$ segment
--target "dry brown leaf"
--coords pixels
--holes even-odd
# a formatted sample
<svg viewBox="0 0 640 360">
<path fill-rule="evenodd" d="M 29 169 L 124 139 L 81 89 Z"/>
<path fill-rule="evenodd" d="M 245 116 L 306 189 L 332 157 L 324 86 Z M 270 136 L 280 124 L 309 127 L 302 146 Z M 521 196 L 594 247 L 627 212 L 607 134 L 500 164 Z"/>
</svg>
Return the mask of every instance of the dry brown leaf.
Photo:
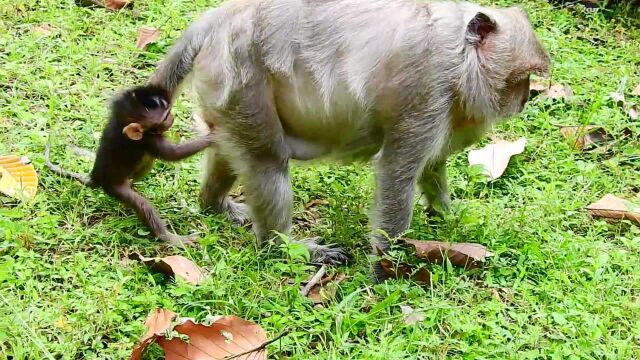
<svg viewBox="0 0 640 360">
<path fill-rule="evenodd" d="M 574 143 L 575 148 L 580 149 L 610 140 L 609 136 L 603 127 L 592 125 L 579 125 L 577 126 L 564 126 L 560 127 L 561 134 L 564 138 L 568 139 Z"/>
<path fill-rule="evenodd" d="M 132 5 L 133 1 L 134 0 L 104 0 L 104 7 L 111 10 L 119 10 L 124 8 L 130 5 Z"/>
<path fill-rule="evenodd" d="M 610 219 L 617 219 L 619 220 L 624 219 L 632 221 L 640 224 L 640 206 L 632 203 L 627 200 L 619 198 L 611 194 L 607 194 L 603 198 L 587 207 L 587 209 L 592 216 Z"/>
<path fill-rule="evenodd" d="M 0 191 L 8 196 L 23 200 L 30 200 L 34 198 L 38 187 L 38 178 L 34 168 L 26 158 L 12 155 L 0 156 Z"/>
<path fill-rule="evenodd" d="M 523 152 L 526 144 L 526 138 L 522 137 L 514 142 L 499 140 L 492 144 L 490 144 L 481 149 L 475 150 L 471 150 L 468 154 L 468 160 L 470 165 L 483 165 L 485 174 L 492 180 L 499 178 L 504 172 L 512 156 Z"/>
<path fill-rule="evenodd" d="M 341 282 L 347 278 L 347 274 L 339 273 L 327 276 L 322 279 L 315 285 L 311 288 L 309 292 L 308 297 L 314 304 L 324 304 L 334 299 L 337 291 L 337 285 Z"/>
<path fill-rule="evenodd" d="M 426 317 L 424 313 L 422 311 L 416 310 L 409 306 L 405 305 L 400 305 L 401 310 L 405 324 L 409 325 L 413 325 L 420 322 L 424 321 Z"/>
<path fill-rule="evenodd" d="M 176 315 L 169 310 L 157 309 L 146 320 L 147 333 L 141 339 L 139 343 L 132 352 L 131 360 L 139 360 L 148 346 L 155 342 L 164 350 L 166 360 L 220 360 L 235 356 L 235 359 L 266 359 L 266 351 L 265 346 L 267 338 L 263 329 L 255 323 L 233 316 L 216 317 L 209 325 L 199 324 L 190 319 L 178 320 L 179 324 L 171 329 L 171 324 Z M 184 341 L 180 336 L 167 339 L 169 333 L 175 333 L 188 337 L 188 341 Z"/>
<path fill-rule="evenodd" d="M 319 205 L 325 205 L 329 204 L 328 200 L 324 199 L 314 199 L 312 200 L 306 204 L 305 205 L 305 209 L 309 209 L 313 207 L 315 207 Z"/>
<path fill-rule="evenodd" d="M 542 95 L 544 97 L 554 99 L 561 99 L 568 100 L 573 97 L 572 89 L 567 85 L 563 85 L 555 84 L 557 85 L 552 85 L 545 90 Z"/>
<path fill-rule="evenodd" d="M 138 253 L 132 253 L 129 258 L 143 262 L 146 265 L 157 271 L 161 272 L 170 276 L 177 276 L 194 285 L 198 285 L 204 278 L 203 274 L 199 267 L 189 260 L 182 256 L 178 255 L 170 256 L 162 258 L 151 258 L 145 257 Z"/>
<path fill-rule="evenodd" d="M 163 337 L 157 339 L 157 343 L 163 348 L 166 360 L 182 360 L 186 359 L 201 360 L 222 360 L 228 357 L 258 348 L 267 341 L 266 333 L 259 325 L 235 316 L 225 316 L 214 322 L 209 326 L 195 323 L 190 319 L 181 324 L 176 326 L 174 330 L 189 337 L 189 344 L 178 338 L 168 339 Z M 256 351 L 235 358 L 241 360 L 266 360 L 266 349 L 262 348 Z"/>
<path fill-rule="evenodd" d="M 157 337 L 164 335 L 171 325 L 171 322 L 178 316 L 173 312 L 166 309 L 156 309 L 151 312 L 145 321 L 145 326 L 147 329 L 147 333 L 141 338 L 139 342 L 134 348 L 130 360 L 137 360 L 141 359 L 144 352 L 148 346 L 155 342 Z"/>
<path fill-rule="evenodd" d="M 160 37 L 161 31 L 157 29 L 152 27 L 145 26 L 138 29 L 138 33 L 136 43 L 136 47 L 142 50 L 146 48 L 150 44 L 154 42 Z"/>
<path fill-rule="evenodd" d="M 453 265 L 463 267 L 467 269 L 476 268 L 483 264 L 487 257 L 494 256 L 483 245 L 472 243 L 452 243 L 437 241 L 424 241 L 404 239 L 404 242 L 415 247 L 416 254 L 419 258 L 426 259 L 429 263 L 442 264 L 446 256 Z"/>
<path fill-rule="evenodd" d="M 48 24 L 43 24 L 36 26 L 33 30 L 41 35 L 45 36 L 49 36 L 52 34 L 53 30 L 53 28 Z"/>
<path fill-rule="evenodd" d="M 382 257 L 379 261 L 380 266 L 387 275 L 393 278 L 412 278 L 418 283 L 422 284 L 426 284 L 430 283 L 430 272 L 424 267 L 420 268 L 414 273 L 413 267 L 409 264 L 401 263 L 395 266 L 391 260 Z"/>
<path fill-rule="evenodd" d="M 637 86 L 632 90 L 631 95 L 638 96 L 640 96 L 640 85 Z"/>
</svg>

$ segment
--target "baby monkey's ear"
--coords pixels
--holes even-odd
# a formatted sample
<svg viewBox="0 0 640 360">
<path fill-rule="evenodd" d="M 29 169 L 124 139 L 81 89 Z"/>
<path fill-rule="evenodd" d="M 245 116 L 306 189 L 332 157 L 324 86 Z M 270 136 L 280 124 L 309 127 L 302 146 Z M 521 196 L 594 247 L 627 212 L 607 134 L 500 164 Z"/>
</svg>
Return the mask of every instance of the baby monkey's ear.
<svg viewBox="0 0 640 360">
<path fill-rule="evenodd" d="M 122 132 L 129 138 L 132 140 L 137 141 L 142 139 L 144 134 L 144 130 L 142 126 L 138 123 L 132 123 L 124 127 Z"/>
</svg>

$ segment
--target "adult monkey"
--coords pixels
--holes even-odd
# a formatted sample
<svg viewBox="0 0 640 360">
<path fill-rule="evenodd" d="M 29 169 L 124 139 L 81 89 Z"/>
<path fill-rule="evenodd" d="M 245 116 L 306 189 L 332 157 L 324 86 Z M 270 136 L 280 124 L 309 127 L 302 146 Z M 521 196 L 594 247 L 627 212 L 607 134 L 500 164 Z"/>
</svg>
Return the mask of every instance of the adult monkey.
<svg viewBox="0 0 640 360">
<path fill-rule="evenodd" d="M 200 193 L 203 205 L 241 222 L 246 220 L 247 212 L 242 204 L 235 203 L 226 195 L 238 176 L 242 183 L 257 237 L 261 242 L 273 235 L 272 229 L 287 234 L 291 228 L 292 198 L 288 169 L 289 159 L 328 156 L 344 159 L 369 158 L 378 153 L 376 164 L 377 189 L 375 193 L 372 240 L 373 248 L 386 249 L 389 245 L 378 229 L 392 238 L 407 230 L 411 220 L 415 185 L 419 186 L 432 207 L 446 209 L 448 205 L 445 164 L 448 155 L 474 142 L 494 123 L 522 111 L 528 99 L 530 74 L 546 72 L 551 60 L 536 37 L 525 12 L 518 8 L 490 9 L 471 4 L 440 2 L 423 4 L 402 0 L 232 0 L 216 9 L 210 10 L 189 27 L 150 79 L 150 83 L 164 87 L 175 97 L 179 84 L 193 71 L 193 84 L 201 105 L 204 121 L 216 128 L 219 139 L 207 155 L 206 176 Z M 346 252 L 340 248 L 306 242 L 314 260 L 329 263 L 341 263 L 347 260 Z M 385 276 L 381 271 L 376 271 L 379 280 Z"/>
</svg>

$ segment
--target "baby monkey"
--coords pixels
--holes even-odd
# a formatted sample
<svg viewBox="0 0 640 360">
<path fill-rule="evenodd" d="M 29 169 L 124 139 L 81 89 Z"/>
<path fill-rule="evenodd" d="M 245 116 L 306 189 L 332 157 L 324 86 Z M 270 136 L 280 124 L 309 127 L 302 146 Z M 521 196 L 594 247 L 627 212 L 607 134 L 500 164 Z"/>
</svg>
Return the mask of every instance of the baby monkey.
<svg viewBox="0 0 640 360">
<path fill-rule="evenodd" d="M 174 120 L 171 111 L 171 102 L 169 94 L 162 87 L 150 86 L 140 86 L 128 90 L 116 97 L 112 104 L 110 117 L 102 133 L 93 168 L 89 177 L 64 170 L 50 161 L 50 147 L 48 143 L 45 149 L 45 163 L 51 171 L 60 175 L 75 179 L 92 188 L 101 188 L 107 193 L 135 210 L 140 219 L 148 226 L 157 239 L 173 244 L 186 244 L 195 241 L 196 237 L 176 235 L 170 232 L 165 223 L 151 203 L 132 188 L 132 181 L 141 178 L 149 172 L 156 158 L 169 161 L 176 161 L 184 159 L 204 149 L 214 142 L 213 132 L 181 144 L 172 144 L 164 136 L 164 132 L 171 128 Z"/>
</svg>

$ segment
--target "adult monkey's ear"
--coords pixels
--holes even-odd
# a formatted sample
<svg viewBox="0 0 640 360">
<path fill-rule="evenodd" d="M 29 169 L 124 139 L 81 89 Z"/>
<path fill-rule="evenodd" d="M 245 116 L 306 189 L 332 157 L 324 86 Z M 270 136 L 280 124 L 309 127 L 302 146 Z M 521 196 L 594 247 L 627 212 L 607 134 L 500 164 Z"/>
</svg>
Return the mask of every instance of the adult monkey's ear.
<svg viewBox="0 0 640 360">
<path fill-rule="evenodd" d="M 482 45 L 487 37 L 489 35 L 497 30 L 497 26 L 496 22 L 484 13 L 478 12 L 470 21 L 467 26 L 465 37 L 468 43 L 476 47 Z"/>
<path fill-rule="evenodd" d="M 138 123 L 132 123 L 124 127 L 122 132 L 130 139 L 136 141 L 140 140 L 143 138 L 144 130 L 142 126 Z"/>
</svg>

